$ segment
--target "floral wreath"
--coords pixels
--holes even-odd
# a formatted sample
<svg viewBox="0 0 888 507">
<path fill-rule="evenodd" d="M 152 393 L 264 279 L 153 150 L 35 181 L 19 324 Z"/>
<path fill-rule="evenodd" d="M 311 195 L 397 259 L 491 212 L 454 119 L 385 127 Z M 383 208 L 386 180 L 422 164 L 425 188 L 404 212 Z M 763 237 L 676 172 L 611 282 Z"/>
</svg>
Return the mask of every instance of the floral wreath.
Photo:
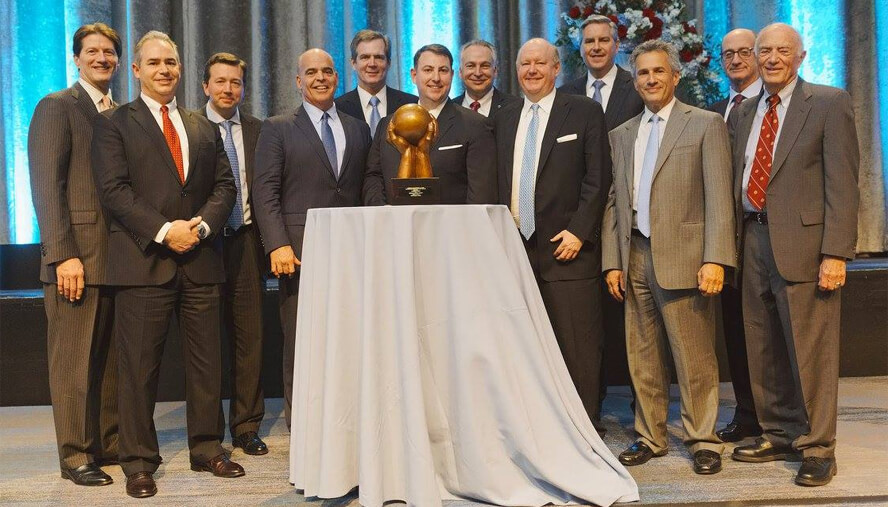
<svg viewBox="0 0 888 507">
<path fill-rule="evenodd" d="M 698 34 L 696 19 L 687 19 L 685 0 L 580 0 L 565 13 L 560 14 L 566 25 L 557 31 L 556 45 L 566 50 L 563 61 L 566 68 L 573 73 L 586 66 L 580 51 L 582 35 L 580 27 L 587 18 L 594 14 L 606 16 L 617 25 L 620 46 L 619 50 L 627 60 L 630 53 L 642 42 L 655 39 L 661 39 L 674 45 L 678 51 L 682 66 L 680 74 L 681 78 L 677 91 L 678 96 L 689 103 L 702 107 L 721 99 L 721 75 L 711 65 L 714 52 L 709 38 Z"/>
</svg>

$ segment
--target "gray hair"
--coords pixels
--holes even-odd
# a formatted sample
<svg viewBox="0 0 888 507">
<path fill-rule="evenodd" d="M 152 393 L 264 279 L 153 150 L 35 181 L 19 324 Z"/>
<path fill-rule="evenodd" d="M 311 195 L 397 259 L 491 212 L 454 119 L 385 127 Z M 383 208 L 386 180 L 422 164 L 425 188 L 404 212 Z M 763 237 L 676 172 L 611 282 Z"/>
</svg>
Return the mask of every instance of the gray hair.
<svg viewBox="0 0 888 507">
<path fill-rule="evenodd" d="M 133 62 L 141 66 L 141 52 L 144 44 L 152 40 L 157 40 L 169 44 L 172 48 L 176 56 L 176 61 L 181 61 L 179 55 L 177 46 L 170 37 L 166 33 L 154 30 L 153 30 L 146 33 L 137 43 L 134 49 Z"/>
<path fill-rule="evenodd" d="M 462 53 L 468 48 L 472 46 L 481 46 L 486 48 L 490 50 L 492 55 L 492 65 L 497 68 L 498 60 L 497 54 L 495 46 L 491 43 L 487 41 L 480 39 L 476 39 L 465 43 L 460 48 L 460 63 L 462 63 Z"/>
<path fill-rule="evenodd" d="M 768 25 L 761 29 L 755 39 L 755 51 L 757 55 L 759 52 L 760 39 L 765 32 L 771 29 L 775 29 L 779 28 L 789 30 L 796 41 L 798 46 L 797 56 L 801 56 L 805 51 L 803 39 L 798 31 L 790 25 L 780 22 L 776 22 Z"/>
<path fill-rule="evenodd" d="M 634 77 L 637 71 L 636 64 L 637 59 L 640 55 L 652 52 L 659 51 L 666 53 L 669 65 L 673 73 L 680 73 L 681 69 L 681 65 L 678 50 L 670 43 L 659 39 L 655 39 L 644 42 L 636 47 L 632 52 L 630 56 L 630 63 Z"/>
<path fill-rule="evenodd" d="M 580 32 L 582 33 L 586 26 L 593 24 L 604 24 L 609 25 L 614 43 L 619 43 L 619 34 L 617 25 L 609 18 L 603 15 L 593 14 L 588 17 L 580 26 Z"/>
</svg>

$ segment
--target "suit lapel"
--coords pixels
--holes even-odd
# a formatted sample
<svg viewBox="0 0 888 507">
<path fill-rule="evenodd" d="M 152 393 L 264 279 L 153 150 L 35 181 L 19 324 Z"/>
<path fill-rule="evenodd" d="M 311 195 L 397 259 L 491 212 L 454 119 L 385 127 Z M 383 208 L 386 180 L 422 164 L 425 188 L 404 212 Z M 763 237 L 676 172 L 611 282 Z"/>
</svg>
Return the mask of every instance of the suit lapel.
<svg viewBox="0 0 888 507">
<path fill-rule="evenodd" d="M 92 120 L 93 117 L 98 114 L 98 110 L 96 106 L 92 101 L 89 95 L 79 82 L 77 82 L 69 89 L 78 106 L 84 113 L 88 119 Z"/>
<path fill-rule="evenodd" d="M 162 157 L 177 182 L 181 185 L 178 170 L 173 159 L 165 138 L 161 129 L 158 125 L 147 105 L 140 98 L 130 104 L 130 115 L 134 122 L 141 126 L 148 135 L 152 144 L 158 147 Z"/>
<path fill-rule="evenodd" d="M 635 144 L 640 126 L 643 112 L 638 115 L 628 122 L 629 124 L 627 130 L 624 132 L 625 140 L 622 144 L 624 161 L 627 162 L 629 170 L 625 171 L 626 183 L 631 200 L 634 199 L 634 176 L 635 166 L 634 162 Z"/>
<path fill-rule="evenodd" d="M 345 118 L 345 114 L 338 111 L 337 112 L 340 121 L 342 125 L 346 144 L 344 147 L 344 151 L 339 178 L 342 178 L 349 166 L 351 154 L 349 139 L 358 139 L 360 134 L 358 130 L 356 133 L 354 126 L 351 122 L 347 122 Z"/>
<path fill-rule="evenodd" d="M 303 137 L 308 140 L 316 152 L 318 156 L 335 180 L 336 174 L 331 165 L 322 142 L 313 124 L 311 118 L 302 106 L 295 112 L 295 123 L 297 127 L 303 131 Z"/>
<path fill-rule="evenodd" d="M 255 153 L 260 127 L 259 122 L 250 117 L 246 117 L 241 113 L 242 130 L 244 141 L 244 148 L 246 177 L 248 184 L 252 183 L 253 171 L 253 154 Z"/>
<path fill-rule="evenodd" d="M 497 123 L 501 123 L 503 127 L 502 139 L 510 141 L 510 148 L 505 150 L 503 164 L 504 173 L 509 191 L 511 193 L 514 159 L 515 143 L 519 121 L 524 107 L 519 107 L 503 112 L 507 116 L 502 120 L 497 116 Z M 496 138 L 500 139 L 498 132 Z"/>
<path fill-rule="evenodd" d="M 448 98 L 447 102 L 442 109 L 437 119 L 438 125 L 438 134 L 431 148 L 437 149 L 455 123 L 456 112 L 454 108 L 457 107 Z"/>
<path fill-rule="evenodd" d="M 199 131 L 196 120 L 192 116 L 191 112 L 179 107 L 179 113 L 184 125 L 189 147 L 189 171 L 186 177 L 186 186 L 188 182 L 197 171 L 197 158 L 200 144 L 199 139 Z"/>
<path fill-rule="evenodd" d="M 623 104 L 627 95 L 627 87 L 632 87 L 631 79 L 627 80 L 622 72 L 618 69 L 616 78 L 614 82 L 614 88 L 608 101 L 608 105 L 605 114 L 606 120 L 608 124 L 612 124 L 613 120 L 623 108 Z"/>
<path fill-rule="evenodd" d="M 776 173 L 785 161 L 789 152 L 799 135 L 804 125 L 811 107 L 808 101 L 811 95 L 806 83 L 801 78 L 797 78 L 798 82 L 792 95 L 790 103 L 785 116 L 784 122 L 775 150 L 773 163 L 770 178 L 773 179 Z"/>
<path fill-rule="evenodd" d="M 733 151 L 734 185 L 734 196 L 736 202 L 740 202 L 740 195 L 742 187 L 742 179 L 745 166 L 745 154 L 750 135 L 752 135 L 752 124 L 754 120 L 759 102 L 761 98 L 761 94 L 754 99 L 750 98 L 749 101 L 755 101 L 753 106 L 744 107 L 745 102 L 741 103 L 736 125 L 735 139 Z"/>
<path fill-rule="evenodd" d="M 666 124 L 663 139 L 658 151 L 657 163 L 654 170 L 653 179 L 655 179 L 657 174 L 662 167 L 689 121 L 691 109 L 686 105 L 680 101 L 676 100 L 673 110 Z"/>
<path fill-rule="evenodd" d="M 569 113 L 569 108 L 568 101 L 563 99 L 561 92 L 556 92 L 555 98 L 543 138 L 540 151 L 539 163 L 537 169 L 537 180 L 539 180 L 540 174 L 545 166 L 547 158 L 555 144 L 557 136 L 560 131 L 561 127 Z"/>
</svg>

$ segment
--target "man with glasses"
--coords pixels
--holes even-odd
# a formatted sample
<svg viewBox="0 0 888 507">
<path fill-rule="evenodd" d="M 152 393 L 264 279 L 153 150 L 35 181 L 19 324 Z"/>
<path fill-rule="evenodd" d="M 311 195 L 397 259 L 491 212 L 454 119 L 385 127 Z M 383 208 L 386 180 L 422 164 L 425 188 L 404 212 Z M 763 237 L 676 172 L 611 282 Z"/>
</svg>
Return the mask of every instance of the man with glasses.
<svg viewBox="0 0 888 507">
<path fill-rule="evenodd" d="M 726 120 L 733 109 L 746 98 L 755 97 L 761 93 L 762 85 L 754 55 L 755 33 L 749 29 L 739 28 L 727 33 L 722 40 L 721 65 L 730 82 L 730 89 L 728 97 L 711 105 L 709 109 L 722 115 Z"/>
</svg>

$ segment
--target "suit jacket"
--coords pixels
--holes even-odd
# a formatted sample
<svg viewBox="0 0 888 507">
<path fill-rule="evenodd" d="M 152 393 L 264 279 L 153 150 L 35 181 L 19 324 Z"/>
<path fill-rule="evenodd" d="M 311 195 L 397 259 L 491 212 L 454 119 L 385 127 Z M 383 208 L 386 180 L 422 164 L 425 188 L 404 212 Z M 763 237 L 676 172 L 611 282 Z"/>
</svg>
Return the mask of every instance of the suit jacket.
<svg viewBox="0 0 888 507">
<path fill-rule="evenodd" d="M 340 96 L 335 99 L 337 110 L 347 114 L 366 123 L 360 98 L 357 88 Z M 386 109 L 387 115 L 391 115 L 400 107 L 406 104 L 417 103 L 419 97 L 388 86 L 386 87 Z"/>
<path fill-rule="evenodd" d="M 555 96 L 552 110 L 542 140 L 535 190 L 535 219 L 538 261 L 542 278 L 547 281 L 558 281 L 594 278 L 600 276 L 600 226 L 612 175 L 610 153 L 604 115 L 601 105 L 589 98 L 559 92 Z M 514 150 L 519 120 L 524 105 L 522 101 L 506 105 L 494 119 L 498 167 L 498 202 L 507 206 L 511 203 Z M 568 263 L 558 261 L 552 256 L 558 244 L 548 241 L 565 228 L 585 243 L 576 258 Z"/>
<path fill-rule="evenodd" d="M 494 137 L 483 116 L 459 106 L 448 100 L 438 116 L 438 135 L 430 150 L 430 160 L 434 176 L 440 178 L 441 192 L 441 204 L 487 204 L 495 202 L 495 184 L 496 158 Z M 385 133 L 392 116 L 387 115 L 380 123 L 367 160 L 367 173 L 363 191 L 363 200 L 366 205 L 382 205 L 392 201 L 391 179 L 397 176 L 401 153 L 387 141 Z"/>
<path fill-rule="evenodd" d="M 656 162 L 650 197 L 651 245 L 654 269 L 658 283 L 663 289 L 690 289 L 698 287 L 697 274 L 703 263 L 715 263 L 729 267 L 736 267 L 736 250 L 734 240 L 734 220 L 731 189 L 730 145 L 728 132 L 722 117 L 714 113 L 693 107 L 676 100 L 666 126 Z M 634 188 L 634 149 L 642 114 L 610 132 L 614 172 L 614 179 L 603 226 L 603 270 L 627 270 L 633 210 L 632 203 Z"/>
<path fill-rule="evenodd" d="M 266 119 L 263 123 L 258 141 L 252 193 L 254 217 L 258 222 L 266 253 L 289 244 L 300 260 L 307 210 L 313 208 L 357 206 L 361 204 L 361 196 L 367 152 L 370 145 L 370 134 L 368 125 L 336 109 L 345 133 L 346 147 L 338 180 L 328 158 L 321 140 L 304 107 L 299 107 L 296 111 Z"/>
<path fill-rule="evenodd" d="M 605 114 L 606 122 L 608 130 L 612 130 L 641 113 L 644 108 L 644 104 L 640 96 L 634 87 L 632 74 L 617 65 L 617 74 Z M 563 85 L 558 90 L 566 93 L 586 96 L 587 71 L 582 77 Z"/>
<path fill-rule="evenodd" d="M 69 88 L 46 96 L 38 103 L 31 121 L 28 140 L 29 165 L 32 195 L 41 236 L 41 283 L 56 284 L 56 263 L 72 258 L 79 258 L 84 266 L 85 285 L 103 285 L 108 283 L 105 272 L 108 252 L 108 233 L 103 210 L 98 197 L 91 170 L 90 149 L 93 131 L 92 120 L 99 113 L 85 89 L 78 82 Z"/>
<path fill-rule="evenodd" d="M 503 106 L 516 101 L 521 101 L 521 99 L 513 95 L 502 92 L 498 89 L 494 87 L 490 110 L 487 118 L 490 119 L 494 118 L 496 114 Z M 452 99 L 455 104 L 462 106 L 466 94 L 464 93 Z"/>
<path fill-rule="evenodd" d="M 768 229 L 776 265 L 782 277 L 791 282 L 817 281 L 822 255 L 829 255 L 853 260 L 857 240 L 859 149 L 851 97 L 846 91 L 836 88 L 811 84 L 800 78 L 793 92 L 774 151 L 770 180 L 766 190 L 765 208 L 768 215 Z M 753 123 L 758 103 L 758 99 L 741 102 L 737 115 L 731 114 L 733 138 L 734 197 L 737 207 L 738 231 L 742 224 L 742 188 L 746 146 L 753 128 L 758 129 Z"/>
<path fill-rule="evenodd" d="M 727 110 L 727 106 L 730 100 L 727 97 L 714 103 L 709 105 L 706 109 L 710 111 L 720 114 L 723 118 Z"/>
<path fill-rule="evenodd" d="M 180 182 L 177 169 L 160 127 L 144 102 L 139 98 L 107 115 L 97 115 L 93 123 L 94 133 L 92 143 L 93 172 L 100 199 L 110 218 L 110 255 L 108 263 L 108 279 L 113 285 L 134 286 L 155 286 L 164 284 L 174 277 L 180 266 L 191 281 L 198 284 L 223 283 L 225 278 L 218 238 L 212 237 L 204 240 L 193 250 L 181 255 L 154 241 L 155 236 L 166 222 L 200 216 L 214 234 L 220 231 L 231 212 L 236 196 L 236 187 L 218 127 L 196 113 L 179 108 L 189 144 L 189 170 L 185 183 Z"/>
<path fill-rule="evenodd" d="M 254 165 L 256 148 L 262 123 L 262 121 L 240 110 L 240 117 L 241 121 L 244 146 L 245 170 L 248 194 L 247 201 L 252 209 L 252 195 L 252 184 L 254 173 Z M 194 112 L 205 118 L 208 116 L 205 107 Z"/>
</svg>

